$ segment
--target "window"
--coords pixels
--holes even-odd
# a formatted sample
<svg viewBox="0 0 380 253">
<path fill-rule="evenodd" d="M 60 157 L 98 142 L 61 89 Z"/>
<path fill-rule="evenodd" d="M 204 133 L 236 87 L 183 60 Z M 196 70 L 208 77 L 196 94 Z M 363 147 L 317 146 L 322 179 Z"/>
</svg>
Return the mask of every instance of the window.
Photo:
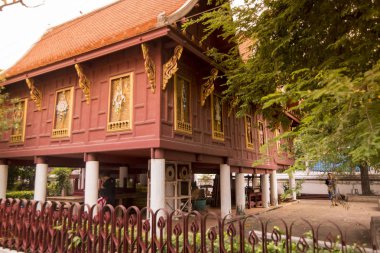
<svg viewBox="0 0 380 253">
<path fill-rule="evenodd" d="M 132 86 L 133 82 L 131 73 L 128 74 L 111 78 L 110 85 L 109 98 L 109 106 L 108 119 L 107 130 L 110 131 L 132 130 L 132 105 L 133 91 Z"/>
<path fill-rule="evenodd" d="M 215 139 L 220 140 L 224 140 L 224 127 L 223 112 L 223 108 L 222 99 L 219 95 L 212 94 L 211 97 L 211 110 L 212 130 L 212 137 Z"/>
<path fill-rule="evenodd" d="M 71 121 L 73 108 L 73 87 L 62 89 L 56 92 L 55 103 L 54 118 L 52 134 L 52 138 L 66 137 L 70 136 L 71 128 Z"/>
<path fill-rule="evenodd" d="M 249 149 L 254 149 L 254 145 L 253 130 L 253 120 L 251 115 L 247 114 L 246 114 L 244 118 L 245 120 L 245 131 L 246 143 L 246 147 Z"/>
<path fill-rule="evenodd" d="M 191 134 L 192 133 L 191 116 L 191 101 L 190 82 L 186 79 L 176 74 L 175 78 L 174 93 L 175 115 L 175 130 L 178 131 Z"/>
<path fill-rule="evenodd" d="M 26 119 L 27 103 L 27 99 L 22 99 L 17 101 L 17 102 L 13 104 L 13 113 L 12 111 L 13 122 L 11 130 L 10 141 L 11 143 L 15 143 L 24 142 L 25 136 L 25 127 Z"/>
<path fill-rule="evenodd" d="M 259 144 L 260 146 L 264 145 L 266 141 L 265 137 L 264 126 L 263 122 L 259 121 L 258 124 L 258 134 Z"/>
<path fill-rule="evenodd" d="M 281 153 L 281 140 L 279 139 L 277 140 L 276 141 L 277 153 Z M 281 132 L 280 128 L 276 128 L 275 131 L 275 137 L 276 137 L 280 136 Z"/>
</svg>

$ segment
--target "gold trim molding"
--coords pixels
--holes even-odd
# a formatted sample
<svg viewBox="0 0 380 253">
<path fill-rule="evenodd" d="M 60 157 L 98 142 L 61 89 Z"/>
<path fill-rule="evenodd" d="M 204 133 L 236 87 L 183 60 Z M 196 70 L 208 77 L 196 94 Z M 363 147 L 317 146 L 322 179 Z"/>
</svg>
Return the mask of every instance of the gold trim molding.
<svg viewBox="0 0 380 253">
<path fill-rule="evenodd" d="M 168 82 L 171 77 L 177 72 L 178 68 L 177 63 L 178 65 L 178 60 L 179 60 L 181 56 L 183 51 L 183 47 L 180 45 L 179 45 L 175 47 L 173 56 L 163 65 L 163 84 L 162 89 L 165 90 Z"/>
<path fill-rule="evenodd" d="M 79 79 L 78 82 L 79 87 L 81 88 L 84 94 L 86 101 L 87 104 L 91 103 L 90 102 L 90 91 L 91 83 L 90 81 L 85 74 L 81 65 L 80 64 L 76 64 L 74 65 Z"/>
<path fill-rule="evenodd" d="M 201 106 L 204 106 L 206 100 L 208 96 L 210 96 L 214 90 L 214 82 L 216 79 L 218 74 L 218 70 L 214 68 L 211 70 L 211 74 L 207 81 L 201 86 Z"/>
<path fill-rule="evenodd" d="M 145 70 L 149 81 L 151 90 L 154 95 L 156 88 L 156 70 L 155 65 L 152 59 L 149 54 L 149 50 L 150 50 L 149 46 L 144 43 L 141 45 L 144 61 Z"/>
<path fill-rule="evenodd" d="M 34 80 L 30 78 L 31 79 L 27 78 L 26 81 L 28 87 L 30 91 L 30 97 L 35 103 L 38 110 L 41 111 L 42 107 L 42 95 L 41 91 L 36 88 L 34 84 Z"/>
</svg>

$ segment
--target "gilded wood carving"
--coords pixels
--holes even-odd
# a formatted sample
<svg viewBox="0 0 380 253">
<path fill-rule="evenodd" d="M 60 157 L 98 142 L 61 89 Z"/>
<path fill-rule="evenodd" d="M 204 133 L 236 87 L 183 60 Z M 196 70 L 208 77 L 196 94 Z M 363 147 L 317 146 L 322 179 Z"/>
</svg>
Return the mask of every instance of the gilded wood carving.
<svg viewBox="0 0 380 253">
<path fill-rule="evenodd" d="M 236 96 L 230 101 L 229 106 L 228 113 L 228 117 L 230 117 L 233 110 L 239 103 L 239 99 L 238 96 Z"/>
<path fill-rule="evenodd" d="M 163 67 L 163 84 L 162 89 L 165 90 L 168 82 L 171 77 L 176 73 L 178 69 L 177 65 L 179 60 L 181 56 L 183 51 L 183 47 L 179 45 L 175 47 L 173 56 L 169 59 L 169 61 L 164 64 Z"/>
<path fill-rule="evenodd" d="M 82 90 L 84 94 L 86 101 L 87 104 L 91 103 L 90 102 L 90 91 L 91 83 L 90 81 L 85 74 L 81 65 L 80 64 L 76 64 L 74 65 L 79 79 L 78 84 L 79 86 Z"/>
<path fill-rule="evenodd" d="M 38 110 L 41 111 L 42 107 L 42 94 L 40 90 L 39 90 L 35 87 L 33 79 L 29 78 L 27 78 L 26 81 L 28 87 L 30 91 L 30 97 L 35 103 Z"/>
<path fill-rule="evenodd" d="M 205 102 L 207 98 L 214 90 L 214 82 L 216 79 L 218 74 L 218 70 L 214 68 L 211 70 L 211 74 L 207 81 L 201 86 L 201 106 L 204 106 Z"/>
<path fill-rule="evenodd" d="M 155 93 L 156 85 L 156 70 L 155 65 L 149 54 L 149 47 L 144 42 L 141 46 L 143 54 L 145 70 L 149 81 L 151 90 L 153 94 Z"/>
</svg>

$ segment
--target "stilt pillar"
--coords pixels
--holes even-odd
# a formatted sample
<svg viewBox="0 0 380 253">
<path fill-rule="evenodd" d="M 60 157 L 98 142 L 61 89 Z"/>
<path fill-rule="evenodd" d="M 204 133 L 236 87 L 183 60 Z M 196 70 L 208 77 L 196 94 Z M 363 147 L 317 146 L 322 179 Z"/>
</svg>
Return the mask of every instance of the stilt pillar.
<svg viewBox="0 0 380 253">
<path fill-rule="evenodd" d="M 270 187 L 271 205 L 274 206 L 278 206 L 278 188 L 277 175 L 276 170 L 273 170 L 273 171 L 270 177 Z"/>
<path fill-rule="evenodd" d="M 98 184 L 99 178 L 99 161 L 96 161 L 95 156 L 91 154 L 87 154 L 87 156 L 85 168 L 85 190 L 84 188 L 85 196 L 84 203 L 89 205 L 90 206 L 97 204 L 98 197 L 99 183 Z"/>
<path fill-rule="evenodd" d="M 151 187 L 150 190 L 150 207 L 155 213 L 158 209 L 165 208 L 165 159 L 151 159 L 150 178 Z"/>
<path fill-rule="evenodd" d="M 289 186 L 291 190 L 292 190 L 291 195 L 292 200 L 296 200 L 297 198 L 297 194 L 295 190 L 296 188 L 296 183 L 295 176 L 293 172 L 292 172 L 290 173 L 289 174 Z"/>
<path fill-rule="evenodd" d="M 239 216 L 239 214 L 244 214 L 245 208 L 245 204 L 246 200 L 245 195 L 245 185 L 244 174 L 242 173 L 237 173 L 235 179 L 235 191 L 236 197 L 235 195 L 236 203 L 236 212 Z"/>
<path fill-rule="evenodd" d="M 43 202 L 46 200 L 47 190 L 47 183 L 48 165 L 43 158 L 37 156 L 36 161 L 35 184 L 34 189 L 34 200 Z"/>
<path fill-rule="evenodd" d="M 220 167 L 220 186 L 221 206 L 221 216 L 222 218 L 231 213 L 231 185 L 230 166 L 227 164 L 221 164 Z"/>
<path fill-rule="evenodd" d="M 5 199 L 6 197 L 7 184 L 8 178 L 8 166 L 4 160 L 0 160 L 0 199 Z"/>
<path fill-rule="evenodd" d="M 120 186 L 122 188 L 127 187 L 128 168 L 129 167 L 123 166 L 119 168 L 119 188 Z"/>
<path fill-rule="evenodd" d="M 265 174 L 261 176 L 262 182 L 262 203 L 264 208 L 268 208 L 269 206 L 270 199 L 269 182 L 269 174 Z"/>
</svg>

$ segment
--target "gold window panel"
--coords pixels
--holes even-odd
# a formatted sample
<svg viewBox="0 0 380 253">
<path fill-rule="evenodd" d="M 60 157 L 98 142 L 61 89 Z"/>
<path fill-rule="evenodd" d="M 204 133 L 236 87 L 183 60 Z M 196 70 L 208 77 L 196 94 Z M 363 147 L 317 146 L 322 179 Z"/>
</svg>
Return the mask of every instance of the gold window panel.
<svg viewBox="0 0 380 253">
<path fill-rule="evenodd" d="M 212 138 L 218 140 L 224 141 L 224 129 L 223 108 L 222 99 L 219 95 L 212 94 L 211 97 L 211 110 L 212 130 Z"/>
<path fill-rule="evenodd" d="M 109 98 L 107 130 L 110 131 L 115 131 L 132 130 L 132 124 L 133 88 L 133 77 L 132 73 L 122 75 L 111 78 L 110 82 L 109 91 Z"/>
<path fill-rule="evenodd" d="M 12 116 L 13 118 L 13 122 L 11 130 L 10 141 L 12 143 L 19 143 L 24 142 L 25 138 L 25 127 L 26 123 L 27 107 L 27 99 L 21 99 L 14 103 L 13 108 Z"/>
<path fill-rule="evenodd" d="M 175 75 L 174 96 L 175 113 L 174 117 L 175 123 L 175 130 L 181 132 L 185 133 L 192 134 L 191 113 L 191 88 L 190 81 L 178 75 Z"/>
<path fill-rule="evenodd" d="M 264 125 L 263 122 L 259 121 L 258 121 L 258 134 L 259 144 L 260 146 L 264 145 L 266 141 L 264 129 Z"/>
<path fill-rule="evenodd" d="M 253 130 L 253 120 L 251 115 L 245 114 L 244 118 L 245 120 L 245 129 L 246 147 L 248 149 L 254 149 L 254 145 Z"/>
<path fill-rule="evenodd" d="M 281 140 L 279 139 L 277 140 L 276 141 L 277 153 L 281 153 L 282 149 L 281 151 Z M 276 137 L 280 136 L 281 132 L 280 128 L 276 128 L 275 131 L 275 137 Z"/>
<path fill-rule="evenodd" d="M 53 138 L 69 137 L 71 133 L 71 127 L 73 107 L 73 93 L 74 87 L 69 87 L 71 88 L 67 88 L 61 89 L 56 91 L 55 102 L 54 117 L 52 135 Z"/>
</svg>

